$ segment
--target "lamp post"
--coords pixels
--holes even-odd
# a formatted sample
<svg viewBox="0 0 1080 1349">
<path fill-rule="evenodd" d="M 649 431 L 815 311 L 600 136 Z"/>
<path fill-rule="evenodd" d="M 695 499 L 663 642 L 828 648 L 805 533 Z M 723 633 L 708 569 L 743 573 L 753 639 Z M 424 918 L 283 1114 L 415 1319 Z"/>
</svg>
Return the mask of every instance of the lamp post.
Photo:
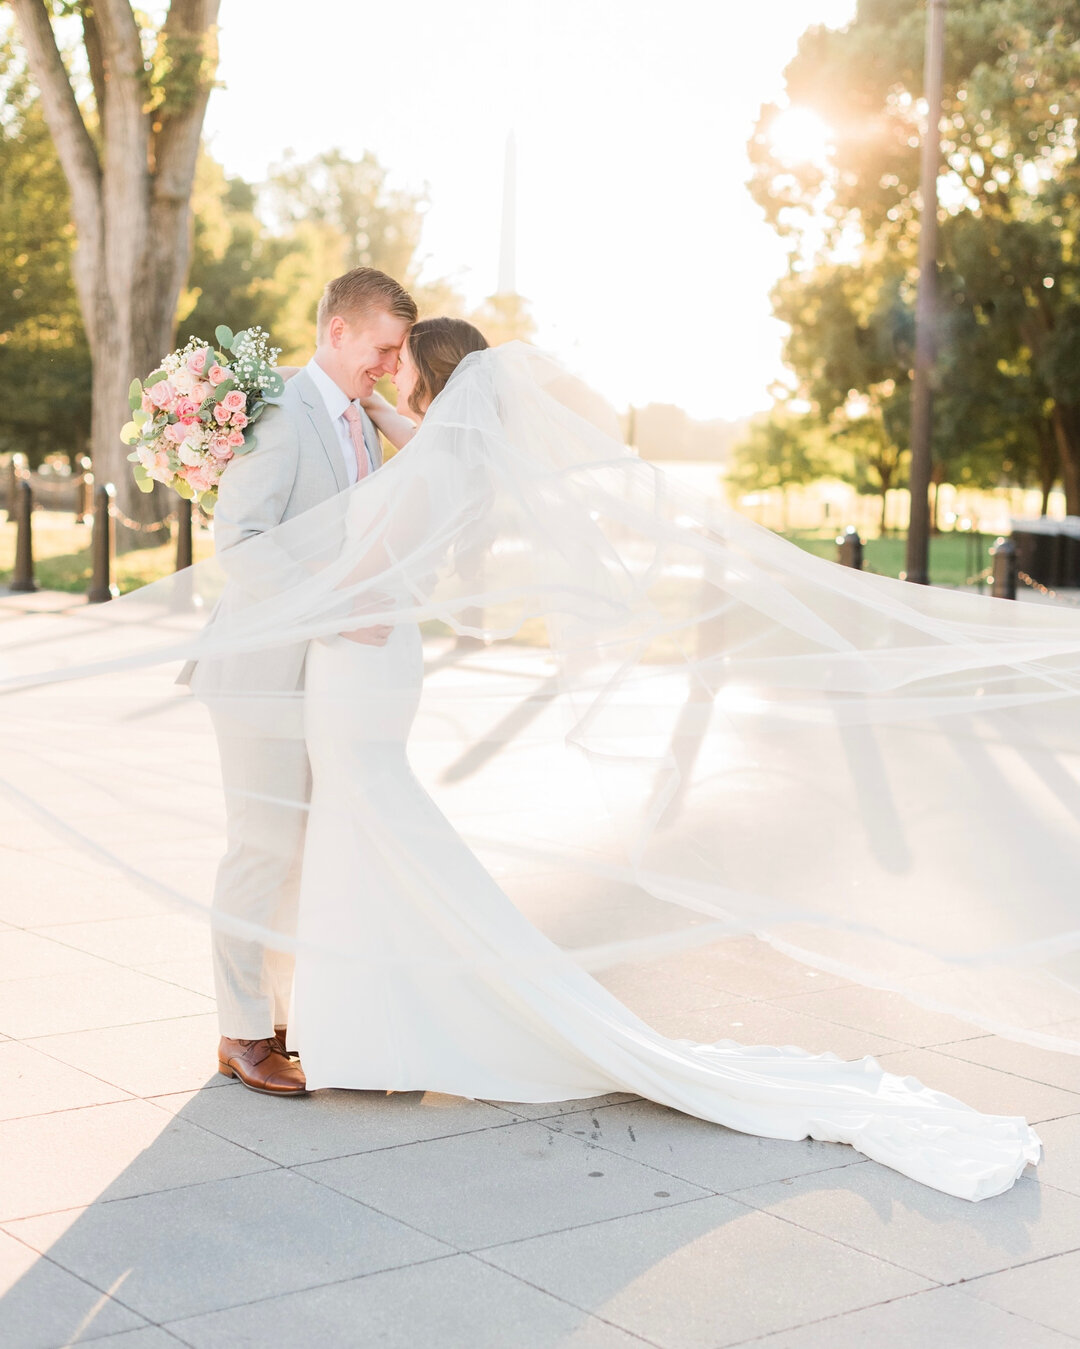
<svg viewBox="0 0 1080 1349">
<path fill-rule="evenodd" d="M 927 0 L 927 16 L 924 91 L 927 107 L 927 121 L 921 155 L 921 205 L 919 251 L 919 276 L 916 309 L 916 346 L 911 418 L 910 515 L 906 554 L 906 580 L 921 584 L 929 584 L 928 553 L 929 549 L 932 416 L 932 376 L 935 357 L 935 335 L 937 239 L 937 183 L 941 154 L 939 130 L 942 98 L 946 0 Z"/>
</svg>

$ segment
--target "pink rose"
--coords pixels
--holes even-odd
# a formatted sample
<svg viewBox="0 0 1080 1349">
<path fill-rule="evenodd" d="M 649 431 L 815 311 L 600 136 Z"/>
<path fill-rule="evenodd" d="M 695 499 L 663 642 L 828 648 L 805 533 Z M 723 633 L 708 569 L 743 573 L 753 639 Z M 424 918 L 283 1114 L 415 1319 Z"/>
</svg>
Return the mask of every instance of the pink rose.
<svg viewBox="0 0 1080 1349">
<path fill-rule="evenodd" d="M 168 424 L 164 429 L 163 434 L 165 438 L 177 445 L 181 443 L 186 439 L 188 432 L 186 424 L 181 422 Z"/>
<path fill-rule="evenodd" d="M 233 457 L 233 449 L 230 447 L 228 433 L 218 432 L 211 437 L 209 444 L 209 452 L 217 459 L 224 462 Z"/>
<path fill-rule="evenodd" d="M 191 397 L 179 397 L 174 405 L 173 410 L 182 421 L 188 421 L 196 418 L 200 407 L 200 402 Z"/>
<path fill-rule="evenodd" d="M 225 407 L 223 403 L 219 403 L 214 406 L 213 413 L 215 419 L 218 425 L 224 425 L 230 420 L 230 413 Z"/>
<path fill-rule="evenodd" d="M 243 445 L 244 441 L 244 435 L 239 431 L 231 431 L 228 437 L 228 442 L 230 446 L 237 448 Z"/>
<path fill-rule="evenodd" d="M 199 406 L 208 397 L 211 391 L 211 387 L 208 382 L 196 381 L 192 387 L 190 396 Z"/>
<path fill-rule="evenodd" d="M 241 412 L 236 412 L 231 419 L 231 425 L 240 431 L 247 426 L 249 420 L 245 413 Z"/>
<path fill-rule="evenodd" d="M 246 409 L 246 396 L 241 390 L 233 390 L 226 394 L 222 402 L 223 406 L 231 413 L 241 412 Z"/>
<path fill-rule="evenodd" d="M 207 377 L 211 385 L 216 387 L 230 377 L 230 372 L 219 365 L 215 364 L 209 370 Z"/>
<path fill-rule="evenodd" d="M 144 413 L 151 414 L 154 410 L 154 404 L 148 391 L 144 389 L 141 396 L 141 409 Z"/>
<path fill-rule="evenodd" d="M 167 485 L 171 480 L 173 475 L 168 462 L 168 453 L 164 450 L 159 450 L 154 453 L 153 464 L 149 471 L 151 476 Z"/>
<path fill-rule="evenodd" d="M 215 479 L 214 470 L 205 464 L 197 467 L 188 468 L 183 475 L 191 487 L 197 492 L 207 491 L 214 485 Z"/>
<path fill-rule="evenodd" d="M 176 391 L 168 380 L 161 380 L 150 387 L 149 392 L 150 399 L 156 408 L 163 409 L 169 406 L 176 395 Z"/>
<path fill-rule="evenodd" d="M 208 355 L 208 349 L 203 348 L 195 351 L 189 354 L 186 362 L 188 370 L 195 374 L 201 374 L 204 372 Z"/>
</svg>

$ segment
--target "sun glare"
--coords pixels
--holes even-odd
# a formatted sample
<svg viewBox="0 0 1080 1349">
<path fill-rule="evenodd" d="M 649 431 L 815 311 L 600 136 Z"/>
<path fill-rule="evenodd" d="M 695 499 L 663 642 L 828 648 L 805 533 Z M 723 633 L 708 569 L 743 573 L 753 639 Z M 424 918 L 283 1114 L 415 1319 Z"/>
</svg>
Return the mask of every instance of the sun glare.
<svg viewBox="0 0 1080 1349">
<path fill-rule="evenodd" d="M 825 165 L 834 137 L 832 130 L 824 120 L 814 111 L 806 107 L 792 106 L 779 112 L 773 121 L 769 133 L 769 139 L 778 158 L 789 165 L 804 164 Z"/>
</svg>

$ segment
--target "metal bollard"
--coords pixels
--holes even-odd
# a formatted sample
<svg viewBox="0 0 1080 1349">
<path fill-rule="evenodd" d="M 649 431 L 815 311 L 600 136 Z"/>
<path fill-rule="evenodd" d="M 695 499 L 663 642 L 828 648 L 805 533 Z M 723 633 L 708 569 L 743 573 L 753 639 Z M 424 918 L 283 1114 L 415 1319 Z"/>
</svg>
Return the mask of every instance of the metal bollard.
<svg viewBox="0 0 1080 1349">
<path fill-rule="evenodd" d="M 24 479 L 19 479 L 14 486 L 14 514 L 17 532 L 14 571 L 8 588 L 15 593 L 31 593 L 38 589 L 34 576 L 32 533 L 33 492 L 30 483 Z"/>
<path fill-rule="evenodd" d="M 1017 566 L 1016 548 L 1011 538 L 999 537 L 990 549 L 992 573 L 991 595 L 995 597 L 1016 600 Z"/>
<path fill-rule="evenodd" d="M 180 571 L 191 566 L 193 559 L 192 520 L 192 500 L 182 498 L 179 502 L 177 512 L 177 542 L 175 570 Z"/>
<path fill-rule="evenodd" d="M 116 493 L 112 484 L 103 484 L 94 489 L 94 505 L 91 547 L 93 564 L 93 574 L 87 597 L 89 604 L 109 601 L 119 593 L 111 582 L 110 576 L 113 541 L 111 506 Z"/>
<path fill-rule="evenodd" d="M 85 522 L 85 517 L 91 511 L 92 477 L 92 462 L 88 456 L 77 456 L 75 465 L 78 476 L 76 487 L 76 495 L 75 524 L 81 524 Z"/>
<path fill-rule="evenodd" d="M 837 561 L 842 565 L 858 569 L 863 569 L 863 543 L 857 531 L 854 527 L 849 526 L 836 540 L 838 551 Z"/>
</svg>

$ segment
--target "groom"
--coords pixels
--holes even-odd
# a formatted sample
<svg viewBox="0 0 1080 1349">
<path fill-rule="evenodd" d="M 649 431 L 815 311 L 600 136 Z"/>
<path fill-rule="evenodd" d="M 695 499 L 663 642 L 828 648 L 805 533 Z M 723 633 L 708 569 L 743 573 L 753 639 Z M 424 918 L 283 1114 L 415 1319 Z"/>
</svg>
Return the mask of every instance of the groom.
<svg viewBox="0 0 1080 1349">
<path fill-rule="evenodd" d="M 374 268 L 357 268 L 328 283 L 317 310 L 317 346 L 310 362 L 287 382 L 283 393 L 261 416 L 243 453 L 232 460 L 222 477 L 213 521 L 216 549 L 225 551 L 324 502 L 382 466 L 379 435 L 358 402 L 370 396 L 379 377 L 396 373 L 402 345 L 418 314 L 415 302 L 398 282 Z M 261 702 L 266 707 L 303 687 L 306 643 L 199 663 L 191 679 L 193 692 L 208 700 L 218 736 L 227 814 L 227 850 L 217 873 L 213 909 L 288 936 L 294 935 L 306 812 L 302 807 L 310 798 L 310 767 L 300 727 L 243 725 L 247 707 Z M 303 1094 L 307 1085 L 299 1061 L 287 1054 L 285 1041 L 293 962 L 289 954 L 269 949 L 259 941 L 218 930 L 212 946 L 220 1027 L 219 1070 L 256 1091 L 276 1095 Z M 353 639 L 384 643 L 388 630 L 375 628 Z"/>
</svg>

